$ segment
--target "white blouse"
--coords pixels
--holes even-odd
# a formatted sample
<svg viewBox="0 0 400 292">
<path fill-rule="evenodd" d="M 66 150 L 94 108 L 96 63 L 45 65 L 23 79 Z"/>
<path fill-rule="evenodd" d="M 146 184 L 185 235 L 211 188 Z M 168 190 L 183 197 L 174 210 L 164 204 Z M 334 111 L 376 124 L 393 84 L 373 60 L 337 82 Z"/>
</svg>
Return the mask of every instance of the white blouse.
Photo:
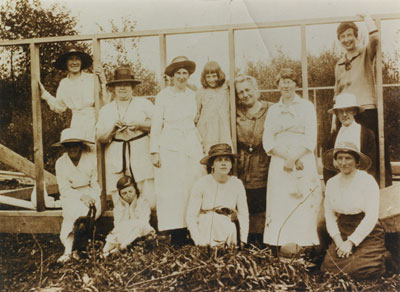
<svg viewBox="0 0 400 292">
<path fill-rule="evenodd" d="M 360 124 L 359 124 L 354 121 L 353 122 L 353 123 L 347 127 L 342 125 L 339 130 L 335 143 L 336 148 L 338 144 L 342 142 L 350 142 L 357 146 L 359 150 L 360 149 L 361 137 L 361 128 Z"/>
<path fill-rule="evenodd" d="M 344 180 L 344 175 L 340 173 L 328 180 L 326 187 L 325 201 L 324 201 L 326 224 L 328 232 L 332 238 L 340 233 L 337 223 L 338 214 L 356 214 L 364 212 L 365 216 L 352 234 L 347 238 L 357 246 L 369 235 L 375 226 L 378 220 L 379 206 L 379 188 L 373 176 L 370 175 L 364 171 L 356 170 L 356 172 L 351 180 Z"/>
</svg>

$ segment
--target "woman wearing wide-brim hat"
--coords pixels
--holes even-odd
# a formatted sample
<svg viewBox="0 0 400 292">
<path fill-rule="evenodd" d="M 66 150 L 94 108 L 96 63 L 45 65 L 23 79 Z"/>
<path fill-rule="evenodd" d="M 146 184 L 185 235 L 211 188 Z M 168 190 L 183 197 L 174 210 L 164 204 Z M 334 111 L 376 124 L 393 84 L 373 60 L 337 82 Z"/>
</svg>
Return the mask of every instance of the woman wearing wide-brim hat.
<svg viewBox="0 0 400 292">
<path fill-rule="evenodd" d="M 133 97 L 133 89 L 141 82 L 136 80 L 130 68 L 127 66 L 115 69 L 114 79 L 107 83 L 114 97 L 112 102 L 106 105 L 100 110 L 98 120 L 96 126 L 96 136 L 98 141 L 106 144 L 105 152 L 106 178 L 107 194 L 112 196 L 114 204 L 114 220 L 118 222 L 119 195 L 116 185 L 118 180 L 125 175 L 132 177 L 133 184 L 137 195 L 148 200 L 151 207 L 155 207 L 154 177 L 154 173 L 149 150 L 150 140 L 148 135 L 150 130 L 154 107 L 151 101 L 143 97 Z"/>
<path fill-rule="evenodd" d="M 64 53 L 59 56 L 53 66 L 60 70 L 67 71 L 67 77 L 61 80 L 55 97 L 52 96 L 39 81 L 39 86 L 42 94 L 41 96 L 48 104 L 50 109 L 58 113 L 62 113 L 68 109 L 72 110 L 72 117 L 70 127 L 81 131 L 87 139 L 94 140 L 95 112 L 95 105 L 94 92 L 96 75 L 82 71 L 90 68 L 93 62 L 91 56 L 84 52 L 74 45 L 69 45 Z M 100 82 L 104 85 L 106 81 L 104 73 L 101 67 L 97 67 L 94 72 L 100 77 Z M 98 88 L 98 92 L 102 92 L 103 98 L 108 99 L 105 87 L 104 86 L 102 91 Z"/>
<path fill-rule="evenodd" d="M 73 231 L 74 223 L 79 217 L 88 215 L 89 206 L 96 206 L 96 219 L 101 215 L 100 187 L 97 180 L 97 163 L 95 153 L 90 151 L 90 146 L 95 143 L 87 139 L 86 137 L 82 136 L 82 132 L 72 128 L 67 128 L 62 131 L 60 141 L 51 146 L 63 146 L 65 152 L 56 162 L 55 168 L 63 215 L 63 220 L 60 234 L 60 238 L 65 248 L 64 254 L 59 258 L 58 262 L 65 262 L 71 259 L 71 257 L 77 258 L 77 253 L 72 251 L 74 238 Z"/>
<path fill-rule="evenodd" d="M 385 272 L 385 261 L 386 249 L 384 243 L 384 231 L 378 220 L 379 206 L 379 188 L 373 176 L 366 172 L 371 165 L 371 159 L 361 152 L 356 145 L 351 142 L 344 141 L 337 144 L 334 149 L 329 150 L 323 154 L 323 163 L 326 168 L 339 170 L 339 173 L 327 182 L 324 201 L 326 225 L 329 234 L 333 240 L 326 253 L 321 270 L 336 273 L 345 273 L 357 279 L 369 279 L 381 277 Z"/>
<path fill-rule="evenodd" d="M 194 183 L 205 171 L 199 163 L 203 153 L 200 136 L 195 126 L 194 121 L 197 111 L 197 107 L 194 91 L 188 88 L 188 79 L 195 70 L 196 64 L 184 56 L 180 56 L 173 59 L 165 70 L 165 74 L 171 77 L 173 81 L 173 86 L 166 87 L 156 97 L 156 102 L 151 131 L 150 150 L 152 154 L 153 164 L 157 169 L 155 178 L 157 198 L 157 205 L 158 227 L 160 231 L 169 230 L 172 236 L 172 244 L 182 244 L 187 240 L 186 219 L 186 212 L 190 191 Z"/>
<path fill-rule="evenodd" d="M 249 214 L 244 186 L 241 180 L 231 174 L 234 161 L 237 155 L 233 154 L 230 144 L 217 144 L 211 146 L 207 156 L 201 159 L 200 163 L 207 166 L 208 175 L 201 177 L 195 184 L 192 190 L 187 212 L 187 222 L 190 233 L 193 240 L 196 245 L 209 245 L 213 246 L 222 244 L 233 245 L 237 243 L 237 239 L 242 244 L 247 243 L 247 239 L 249 227 Z"/>
</svg>

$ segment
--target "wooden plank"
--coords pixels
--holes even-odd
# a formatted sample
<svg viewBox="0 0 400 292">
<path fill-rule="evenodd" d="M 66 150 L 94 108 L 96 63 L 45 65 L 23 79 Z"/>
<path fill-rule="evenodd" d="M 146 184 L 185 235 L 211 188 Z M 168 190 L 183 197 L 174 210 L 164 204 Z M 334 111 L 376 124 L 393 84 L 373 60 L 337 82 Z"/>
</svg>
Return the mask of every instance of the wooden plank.
<svg viewBox="0 0 400 292">
<path fill-rule="evenodd" d="M 35 44 L 31 44 L 30 47 L 31 71 L 31 84 L 32 104 L 33 126 L 34 155 L 35 167 L 36 190 L 37 198 L 37 211 L 45 211 L 44 194 L 44 172 L 43 153 L 42 130 L 42 124 L 41 103 L 38 82 L 40 79 L 40 68 L 39 49 L 39 45 Z"/>
<path fill-rule="evenodd" d="M 11 206 L 18 207 L 35 210 L 35 208 L 31 201 L 24 200 L 2 195 L 0 195 L 0 204 L 3 204 Z"/>
<path fill-rule="evenodd" d="M 0 162 L 5 164 L 23 173 L 32 178 L 35 178 L 35 165 L 30 161 L 24 157 L 13 151 L 0 143 Z M 44 178 L 47 184 L 57 184 L 56 177 L 52 174 L 50 172 L 44 171 Z"/>
<path fill-rule="evenodd" d="M 359 17 L 353 16 L 346 17 L 334 17 L 310 19 L 304 19 L 285 21 L 263 22 L 258 23 L 236 24 L 221 25 L 196 27 L 163 29 L 126 32 L 107 33 L 86 35 L 64 36 L 37 38 L 18 40 L 10 40 L 0 41 L 0 46 L 20 45 L 36 43 L 36 44 L 53 42 L 74 41 L 84 41 L 91 40 L 95 38 L 100 39 L 130 38 L 134 37 L 153 36 L 157 36 L 161 34 L 171 35 L 178 34 L 201 33 L 226 31 L 233 30 L 240 30 L 257 29 L 281 27 L 286 27 L 304 25 L 316 25 L 336 23 L 347 21 L 359 21 Z M 387 20 L 400 19 L 400 13 L 394 13 L 392 14 L 384 14 L 370 15 L 374 19 Z"/>
<path fill-rule="evenodd" d="M 235 47 L 234 30 L 228 30 L 229 52 L 229 75 L 230 97 L 230 114 L 231 132 L 233 148 L 233 152 L 237 154 L 237 145 L 236 122 L 236 105 L 235 82 L 235 70 L 236 66 L 235 59 Z"/>
<path fill-rule="evenodd" d="M 381 29 L 381 24 L 380 19 L 376 19 L 376 26 L 380 32 L 379 37 L 379 43 L 377 51 L 376 61 L 376 65 L 377 99 L 378 125 L 379 147 L 379 159 L 380 179 L 379 184 L 381 189 L 385 187 L 385 156 L 384 145 L 385 141 L 384 132 L 384 113 L 383 94 L 383 90 L 382 86 L 383 82 L 382 77 L 382 62 L 381 39 L 382 32 Z"/>
<path fill-rule="evenodd" d="M 10 190 L 6 190 L 0 191 L 0 194 L 18 199 L 29 200 L 31 199 L 31 194 L 34 188 L 32 187 L 26 187 L 28 188 L 23 188 Z M 46 189 L 48 194 L 57 194 L 58 192 L 58 185 L 46 185 Z"/>
<path fill-rule="evenodd" d="M 98 180 L 101 190 L 101 206 L 102 210 L 106 210 L 106 185 L 105 166 L 106 168 L 105 161 L 105 145 L 97 141 L 96 145 L 97 159 L 97 164 Z M 97 121 L 100 109 L 103 105 L 103 100 L 100 96 L 100 92 L 99 91 L 100 87 L 100 83 L 97 77 L 95 81 L 94 92 L 95 107 L 96 117 L 96 121 Z M 95 68 L 101 65 L 101 48 L 99 39 L 94 38 L 92 41 L 93 51 L 93 59 Z"/>
<path fill-rule="evenodd" d="M 307 68 L 308 68 L 307 56 L 306 35 L 306 27 L 303 23 L 303 25 L 301 25 L 301 58 L 302 78 L 302 84 L 303 96 L 301 96 L 307 100 L 308 100 L 308 72 Z"/>
<path fill-rule="evenodd" d="M 160 55 L 160 73 L 161 81 L 160 79 L 161 89 L 164 89 L 166 86 L 166 81 L 164 77 L 164 71 L 167 65 L 166 43 L 166 38 L 165 34 L 160 34 L 159 37 Z"/>
</svg>

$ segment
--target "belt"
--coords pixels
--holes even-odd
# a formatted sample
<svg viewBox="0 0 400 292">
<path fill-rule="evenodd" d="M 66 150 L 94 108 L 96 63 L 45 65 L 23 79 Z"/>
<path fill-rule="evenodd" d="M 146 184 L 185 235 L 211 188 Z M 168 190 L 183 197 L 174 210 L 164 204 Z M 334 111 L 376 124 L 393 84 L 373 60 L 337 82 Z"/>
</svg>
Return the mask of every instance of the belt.
<svg viewBox="0 0 400 292">
<path fill-rule="evenodd" d="M 119 173 L 123 173 L 125 176 L 126 168 L 126 149 L 128 149 L 129 169 L 133 184 L 134 188 L 138 197 L 140 194 L 140 192 L 137 186 L 137 184 L 134 177 L 131 165 L 130 160 L 131 153 L 130 142 L 140 139 L 148 135 L 148 133 L 144 133 L 127 140 L 118 139 L 114 137 L 113 137 L 112 141 L 119 142 L 123 143 L 122 156 L 122 169 Z"/>
</svg>

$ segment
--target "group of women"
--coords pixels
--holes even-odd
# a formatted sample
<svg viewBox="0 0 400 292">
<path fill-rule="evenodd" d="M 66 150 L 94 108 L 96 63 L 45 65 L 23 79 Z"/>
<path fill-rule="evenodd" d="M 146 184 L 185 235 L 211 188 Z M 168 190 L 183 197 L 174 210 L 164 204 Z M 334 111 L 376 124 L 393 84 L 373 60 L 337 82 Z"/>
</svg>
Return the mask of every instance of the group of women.
<svg viewBox="0 0 400 292">
<path fill-rule="evenodd" d="M 114 229 L 106 239 L 105 254 L 124 248 L 139 236 L 154 235 L 154 230 L 148 223 L 151 209 L 157 209 L 158 231 L 169 231 L 172 244 L 181 245 L 193 240 L 196 245 L 245 244 L 251 231 L 250 241 L 262 240 L 265 244 L 279 248 L 283 246 L 312 247 L 320 244 L 317 225 L 323 199 L 314 153 L 317 133 L 315 105 L 295 94 L 299 81 L 294 70 L 288 68 L 282 69 L 276 78 L 276 84 L 281 93 L 279 102 L 274 104 L 260 100 L 257 82 L 253 77 L 240 75 L 236 78 L 237 114 L 236 118 L 238 154 L 233 154 L 229 113 L 229 93 L 222 70 L 216 61 L 207 63 L 200 78 L 203 88 L 195 92 L 188 87 L 188 79 L 195 70 L 196 64 L 183 56 L 175 57 L 164 71 L 173 82 L 156 96 L 155 105 L 143 97 L 133 97 L 133 88 L 141 82 L 136 80 L 129 68 L 118 68 L 108 86 L 113 97 L 111 102 L 103 106 L 95 124 L 93 89 L 95 76 L 81 71 L 91 65 L 90 56 L 72 47 L 56 61 L 56 68 L 68 70 L 68 75 L 60 84 L 56 98 L 52 97 L 41 84 L 42 96 L 53 110 L 62 111 L 69 107 L 73 112 L 71 127 L 62 132 L 60 144 L 66 147 L 67 153 L 58 160 L 56 167 L 62 201 L 76 200 L 77 204 L 87 207 L 98 204 L 100 192 L 95 178 L 96 166 L 87 144 L 96 140 L 105 144 L 107 194 L 111 196 L 114 206 Z M 339 134 L 333 149 L 324 154 L 324 167 L 339 173 L 327 182 L 324 204 L 327 230 L 333 241 L 326 254 L 322 269 L 328 271 L 345 272 L 361 278 L 381 275 L 384 252 L 383 232 L 378 223 L 379 189 L 374 178 L 365 172 L 371 166 L 371 159 L 360 151 L 360 135 L 353 137 L 359 128 Z M 71 204 L 63 203 L 64 220 L 62 228 L 62 240 L 66 248 L 60 262 L 75 256 L 72 251 L 72 232 L 74 219 L 84 215 L 85 208 L 72 210 Z M 341 93 L 329 113 L 334 113 L 346 128 L 348 113 L 356 115 L 364 109 L 345 93 Z M 104 74 L 97 70 L 101 78 L 103 97 L 107 97 Z M 232 174 L 236 160 L 238 168 L 238 178 Z"/>
</svg>

